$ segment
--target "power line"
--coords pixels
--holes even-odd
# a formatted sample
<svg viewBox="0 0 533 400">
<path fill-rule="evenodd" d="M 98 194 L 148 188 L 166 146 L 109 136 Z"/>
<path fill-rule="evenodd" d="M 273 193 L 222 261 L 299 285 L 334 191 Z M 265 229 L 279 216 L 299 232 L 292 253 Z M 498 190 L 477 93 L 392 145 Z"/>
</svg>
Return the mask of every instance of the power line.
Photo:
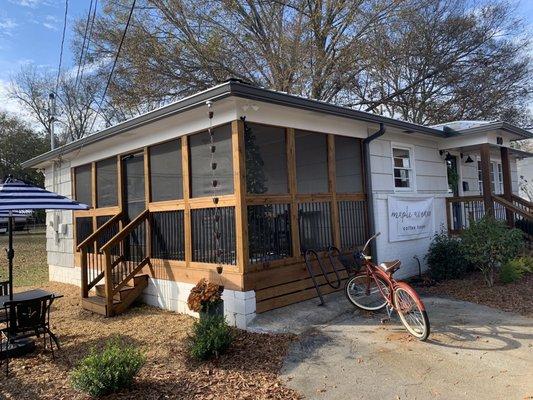
<svg viewBox="0 0 533 400">
<path fill-rule="evenodd" d="M 80 52 L 80 58 L 78 64 L 77 72 L 75 82 L 75 88 L 77 88 L 82 64 L 84 56 L 85 46 L 90 23 L 93 0 L 91 0 L 86 22 L 83 38 L 81 51 Z"/>
<path fill-rule="evenodd" d="M 102 97 L 99 102 L 95 116 L 90 128 L 89 131 L 92 131 L 92 129 L 100 112 L 101 106 L 104 100 L 112 78 L 115 69 L 127 32 L 132 17 L 136 2 L 136 0 L 133 0 L 124 31 L 123 32 L 115 58 L 104 90 Z"/>
<path fill-rule="evenodd" d="M 58 71 L 56 80 L 55 91 L 57 93 L 60 78 L 62 63 L 64 44 L 66 29 L 67 22 L 68 8 L 68 0 L 65 0 L 65 8 L 64 19 L 62 35 L 60 51 L 60 55 L 59 62 Z"/>
</svg>

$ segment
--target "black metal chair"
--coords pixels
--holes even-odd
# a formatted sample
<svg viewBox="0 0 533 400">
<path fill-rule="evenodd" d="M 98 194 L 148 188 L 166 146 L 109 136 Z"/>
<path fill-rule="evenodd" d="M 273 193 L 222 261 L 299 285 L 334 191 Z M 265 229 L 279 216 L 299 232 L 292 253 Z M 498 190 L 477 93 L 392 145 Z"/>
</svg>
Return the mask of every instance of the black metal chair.
<svg viewBox="0 0 533 400">
<path fill-rule="evenodd" d="M 7 319 L 7 327 L 0 332 L 0 348 L 4 347 L 3 340 L 6 340 L 5 349 L 18 340 L 33 337 L 38 337 L 43 336 L 43 342 L 45 350 L 47 346 L 47 334 L 49 341 L 53 360 L 55 357 L 53 346 L 54 342 L 58 349 L 60 348 L 59 342 L 56 336 L 50 331 L 50 310 L 54 299 L 54 295 L 47 295 L 37 298 L 28 300 L 16 301 L 9 301 L 4 304 L 4 311 L 10 316 Z M 9 351 L 5 351 L 6 356 L 5 358 L 6 366 L 6 377 L 9 371 Z"/>
<path fill-rule="evenodd" d="M 4 281 L 0 282 L 0 296 L 8 296 L 9 294 L 9 281 Z M 6 322 L 7 318 L 7 314 L 4 309 L 0 309 L 0 324 L 2 324 Z"/>
</svg>

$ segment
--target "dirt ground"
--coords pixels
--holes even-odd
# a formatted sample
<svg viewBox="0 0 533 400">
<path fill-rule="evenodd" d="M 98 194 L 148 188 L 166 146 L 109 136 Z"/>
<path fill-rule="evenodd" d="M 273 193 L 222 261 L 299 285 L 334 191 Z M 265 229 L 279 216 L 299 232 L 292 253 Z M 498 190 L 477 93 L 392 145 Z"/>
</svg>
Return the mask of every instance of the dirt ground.
<svg viewBox="0 0 533 400">
<path fill-rule="evenodd" d="M 446 281 L 439 283 L 434 286 L 426 288 L 420 287 L 416 289 L 422 294 L 433 296 L 444 296 L 480 304 L 499 309 L 505 311 L 517 313 L 527 316 L 533 316 L 533 274 L 527 275 L 517 282 L 506 284 L 496 282 L 492 288 L 487 287 L 480 273 L 474 273 L 469 276 L 459 279 Z"/>
<path fill-rule="evenodd" d="M 52 330 L 59 337 L 62 347 L 56 354 L 56 361 L 52 360 L 50 352 L 43 350 L 41 340 L 35 353 L 26 357 L 12 360 L 9 379 L 0 371 L 0 399 L 32 400 L 37 399 L 85 399 L 89 397 L 72 389 L 69 383 L 69 373 L 79 360 L 93 347 L 101 346 L 106 338 L 117 335 L 126 341 L 140 346 L 147 355 L 147 363 L 142 369 L 132 388 L 121 393 L 106 398 L 111 399 L 297 399 L 301 396 L 295 391 L 284 386 L 278 375 L 289 346 L 295 336 L 251 333 L 235 330 L 236 338 L 230 351 L 218 360 L 205 363 L 199 363 L 189 358 L 186 349 L 186 341 L 193 319 L 187 316 L 161 310 L 144 305 L 133 308 L 123 315 L 107 319 L 80 309 L 79 288 L 69 285 L 53 283 L 44 285 L 47 289 L 65 296 L 54 303 L 51 319 Z"/>
</svg>

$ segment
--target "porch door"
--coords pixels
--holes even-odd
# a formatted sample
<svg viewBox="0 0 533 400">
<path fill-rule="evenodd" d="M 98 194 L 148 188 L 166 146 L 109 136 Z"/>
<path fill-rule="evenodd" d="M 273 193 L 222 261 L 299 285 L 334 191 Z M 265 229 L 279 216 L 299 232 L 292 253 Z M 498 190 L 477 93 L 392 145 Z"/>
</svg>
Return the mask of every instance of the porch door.
<svg viewBox="0 0 533 400">
<path fill-rule="evenodd" d="M 446 162 L 447 168 L 447 173 L 449 189 L 452 191 L 454 197 L 460 196 L 459 189 L 459 176 L 457 156 L 448 155 Z M 454 229 L 459 229 L 463 227 L 461 203 L 452 203 L 452 210 Z"/>
<path fill-rule="evenodd" d="M 145 183 L 144 166 L 144 153 L 138 153 L 126 156 L 122 160 L 122 166 L 124 187 L 123 192 L 123 210 L 125 217 L 124 225 L 126 225 L 132 221 L 146 209 Z M 126 238 L 125 243 L 124 255 L 127 260 L 139 262 L 144 258 L 146 245 L 146 229 L 145 224 L 141 224 Z"/>
</svg>

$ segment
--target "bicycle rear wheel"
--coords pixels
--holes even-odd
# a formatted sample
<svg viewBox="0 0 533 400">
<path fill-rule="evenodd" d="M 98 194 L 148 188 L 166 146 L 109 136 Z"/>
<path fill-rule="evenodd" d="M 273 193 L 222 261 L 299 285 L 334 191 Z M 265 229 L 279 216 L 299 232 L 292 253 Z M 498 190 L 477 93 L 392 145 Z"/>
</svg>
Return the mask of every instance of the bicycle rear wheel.
<svg viewBox="0 0 533 400">
<path fill-rule="evenodd" d="M 376 275 L 377 283 L 375 279 L 365 273 L 363 274 L 355 275 L 346 282 L 345 289 L 345 294 L 349 301 L 357 307 L 369 311 L 376 311 L 381 309 L 386 306 L 387 302 L 386 298 L 381 293 L 378 287 L 378 283 L 385 296 L 387 296 L 389 292 L 389 286 L 383 279 Z"/>
<path fill-rule="evenodd" d="M 394 292 L 394 304 L 402 322 L 410 334 L 422 341 L 426 340 L 430 333 L 430 325 L 428 316 L 424 306 L 416 291 L 406 284 L 401 282 Z"/>
</svg>

